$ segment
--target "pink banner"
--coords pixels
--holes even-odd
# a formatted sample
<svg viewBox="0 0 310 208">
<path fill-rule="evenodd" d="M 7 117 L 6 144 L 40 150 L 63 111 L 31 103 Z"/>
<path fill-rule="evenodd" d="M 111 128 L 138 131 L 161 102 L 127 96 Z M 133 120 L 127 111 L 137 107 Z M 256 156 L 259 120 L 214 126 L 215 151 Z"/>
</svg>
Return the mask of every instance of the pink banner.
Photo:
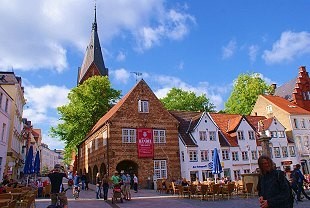
<svg viewBox="0 0 310 208">
<path fill-rule="evenodd" d="M 152 135 L 153 137 L 152 130 L 153 129 L 138 129 L 137 133 L 138 135 L 138 143 L 137 141 L 138 149 L 138 157 L 141 158 L 153 158 L 154 153 L 153 148 L 153 140 Z"/>
</svg>

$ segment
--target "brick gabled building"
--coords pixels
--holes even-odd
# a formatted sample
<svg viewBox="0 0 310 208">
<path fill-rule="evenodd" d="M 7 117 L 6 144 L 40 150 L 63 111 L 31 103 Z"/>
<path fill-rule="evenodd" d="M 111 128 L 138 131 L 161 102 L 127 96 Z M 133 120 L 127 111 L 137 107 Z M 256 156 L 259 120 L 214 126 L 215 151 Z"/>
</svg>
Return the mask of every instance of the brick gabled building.
<svg viewBox="0 0 310 208">
<path fill-rule="evenodd" d="M 309 111 L 310 111 L 310 78 L 305 66 L 301 66 L 299 69 L 298 76 L 292 80 L 275 89 L 275 91 L 274 95 L 282 97 L 295 104 Z"/>
<path fill-rule="evenodd" d="M 92 182 L 95 180 L 95 176 L 97 172 L 111 176 L 115 170 L 119 171 L 123 170 L 131 174 L 135 174 L 138 176 L 140 185 L 145 187 L 148 181 L 154 178 L 175 178 L 180 177 L 180 165 L 178 135 L 178 122 L 164 107 L 144 80 L 142 80 L 130 91 L 109 111 L 96 123 L 83 142 L 78 145 L 78 171 L 87 173 Z"/>
</svg>

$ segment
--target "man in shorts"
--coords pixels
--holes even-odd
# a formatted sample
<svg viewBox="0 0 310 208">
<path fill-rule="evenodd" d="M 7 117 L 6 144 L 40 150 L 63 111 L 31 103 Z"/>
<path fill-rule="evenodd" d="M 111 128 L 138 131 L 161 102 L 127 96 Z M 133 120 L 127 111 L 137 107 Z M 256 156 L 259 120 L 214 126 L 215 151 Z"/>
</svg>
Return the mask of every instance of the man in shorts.
<svg viewBox="0 0 310 208">
<path fill-rule="evenodd" d="M 59 165 L 61 164 L 56 164 L 54 167 L 54 168 L 48 175 L 49 178 L 51 183 L 51 192 L 50 196 L 52 205 L 56 205 L 57 201 L 57 195 L 59 199 L 61 204 L 64 205 L 64 208 L 68 208 L 68 202 L 66 194 L 63 191 L 63 186 L 62 181 L 64 177 L 67 178 L 67 174 L 64 169 L 64 168 Z"/>
</svg>

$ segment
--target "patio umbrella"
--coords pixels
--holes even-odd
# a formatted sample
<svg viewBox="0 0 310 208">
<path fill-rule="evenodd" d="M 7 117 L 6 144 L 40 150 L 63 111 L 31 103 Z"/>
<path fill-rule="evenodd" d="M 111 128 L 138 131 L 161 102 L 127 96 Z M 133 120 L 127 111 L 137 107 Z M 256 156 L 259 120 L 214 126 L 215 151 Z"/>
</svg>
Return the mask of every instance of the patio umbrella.
<svg viewBox="0 0 310 208">
<path fill-rule="evenodd" d="M 30 147 L 26 156 L 25 164 L 24 169 L 24 174 L 29 174 L 33 173 L 33 146 L 30 146 Z"/>
<path fill-rule="evenodd" d="M 30 146 L 30 147 L 26 156 L 25 164 L 24 169 L 24 174 L 27 175 L 27 185 L 28 187 L 29 175 L 29 174 L 33 173 L 33 146 Z"/>
<path fill-rule="evenodd" d="M 214 148 L 213 161 L 212 173 L 214 174 L 215 178 L 215 183 L 216 181 L 216 176 L 222 172 L 223 172 L 219 157 L 218 153 L 217 148 Z"/>
<path fill-rule="evenodd" d="M 34 170 L 33 172 L 35 173 L 38 174 L 40 173 L 40 153 L 41 152 L 37 151 L 36 156 L 34 162 L 34 168 L 33 166 Z"/>
</svg>

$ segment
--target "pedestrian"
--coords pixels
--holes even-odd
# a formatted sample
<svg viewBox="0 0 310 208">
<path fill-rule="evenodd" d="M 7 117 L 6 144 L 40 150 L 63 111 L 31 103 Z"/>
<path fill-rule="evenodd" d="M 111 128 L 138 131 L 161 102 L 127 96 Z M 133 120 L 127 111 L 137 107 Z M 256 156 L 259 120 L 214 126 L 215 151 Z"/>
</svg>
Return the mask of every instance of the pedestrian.
<svg viewBox="0 0 310 208">
<path fill-rule="evenodd" d="M 56 205 L 57 201 L 57 197 L 58 197 L 62 205 L 63 203 L 64 207 L 65 208 L 69 207 L 68 206 L 68 202 L 67 198 L 66 193 L 62 191 L 63 186 L 62 181 L 64 177 L 67 178 L 67 173 L 65 172 L 63 167 L 62 167 L 58 164 L 57 163 L 54 167 L 54 168 L 48 175 L 48 177 L 51 183 L 51 194 L 50 192 L 51 203 L 52 205 Z"/>
<path fill-rule="evenodd" d="M 115 171 L 113 176 L 111 178 L 112 184 L 114 188 L 115 185 L 119 185 L 121 180 L 121 179 L 118 175 L 118 171 Z"/>
<path fill-rule="evenodd" d="M 101 179 L 99 171 L 96 175 L 96 199 L 99 199 L 101 196 L 101 182 L 102 184 Z"/>
<path fill-rule="evenodd" d="M 129 201 L 131 200 L 131 196 L 130 187 L 131 176 L 127 173 L 126 175 L 126 179 L 124 180 L 125 192 L 125 199 Z"/>
<path fill-rule="evenodd" d="M 270 157 L 263 155 L 258 158 L 258 165 L 260 170 L 260 174 L 259 179 L 257 186 L 258 194 L 259 198 L 260 208 L 292 208 L 291 199 L 291 190 L 289 186 L 289 182 L 287 180 L 283 171 L 276 170 L 273 162 Z"/>
<path fill-rule="evenodd" d="M 302 201 L 301 198 L 301 192 L 309 201 L 310 199 L 310 197 L 306 194 L 304 189 L 303 186 L 303 184 L 304 180 L 307 184 L 308 182 L 307 180 L 301 172 L 300 169 L 300 164 L 296 164 L 294 169 L 291 174 L 292 183 L 292 187 L 294 190 L 297 196 L 297 201 Z"/>
<path fill-rule="evenodd" d="M 85 190 L 89 190 L 88 183 L 89 185 L 89 177 L 87 173 L 86 175 L 85 186 Z"/>
<path fill-rule="evenodd" d="M 86 174 L 87 173 L 83 172 L 81 178 L 82 186 L 82 190 L 85 190 Z"/>
<path fill-rule="evenodd" d="M 105 174 L 102 179 L 102 183 L 103 195 L 104 200 L 107 201 L 108 192 L 109 186 L 109 181 L 107 175 L 108 174 Z"/>
<path fill-rule="evenodd" d="M 38 178 L 36 186 L 38 191 L 38 197 L 42 197 L 43 187 L 43 181 L 42 183 L 41 178 Z"/>
<path fill-rule="evenodd" d="M 133 180 L 134 182 L 134 186 L 133 187 L 136 194 L 138 191 L 138 179 L 136 175 L 134 174 Z"/>
</svg>

